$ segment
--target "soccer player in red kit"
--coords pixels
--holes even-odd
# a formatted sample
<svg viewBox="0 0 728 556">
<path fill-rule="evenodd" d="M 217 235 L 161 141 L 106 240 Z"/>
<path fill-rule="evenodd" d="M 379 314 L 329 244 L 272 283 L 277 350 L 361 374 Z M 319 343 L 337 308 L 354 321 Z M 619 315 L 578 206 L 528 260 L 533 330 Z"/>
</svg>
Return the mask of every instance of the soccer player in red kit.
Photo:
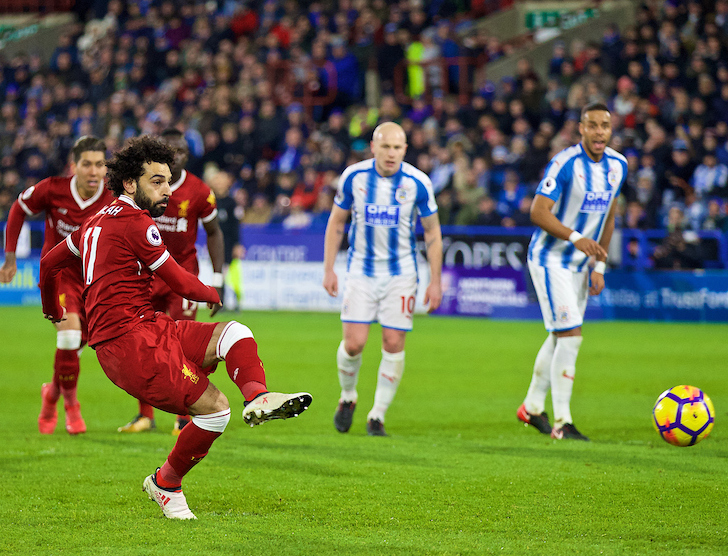
<svg viewBox="0 0 728 556">
<path fill-rule="evenodd" d="M 113 194 L 104 187 L 106 148 L 102 141 L 94 137 L 87 136 L 79 139 L 73 147 L 72 177 L 50 177 L 25 190 L 13 204 L 9 214 L 6 230 L 5 261 L 0 271 L 0 282 L 9 283 L 17 272 L 15 252 L 19 235 L 26 216 L 32 216 L 45 211 L 45 237 L 42 252 L 43 256 L 71 233 L 79 228 L 86 219 L 114 200 Z M 63 272 L 59 294 L 59 302 L 66 308 L 67 319 L 56 324 L 57 338 L 53 378 L 51 382 L 43 384 L 41 390 L 42 406 L 38 421 L 39 431 L 43 434 L 52 434 L 56 427 L 58 417 L 56 405 L 63 394 L 66 419 L 66 431 L 71 434 L 85 433 L 86 426 L 80 412 L 80 405 L 77 399 L 77 386 L 79 371 L 79 351 L 86 339 L 85 315 L 82 304 L 81 295 L 83 287 L 79 268 L 71 268 Z"/>
<path fill-rule="evenodd" d="M 170 128 L 162 133 L 161 140 L 175 150 L 175 157 L 170 169 L 172 174 L 171 195 L 164 214 L 154 219 L 168 250 L 178 264 L 196 276 L 199 272 L 196 247 L 198 221 L 202 222 L 207 236 L 207 246 L 213 269 L 212 284 L 222 299 L 224 252 L 224 242 L 217 215 L 216 200 L 213 192 L 201 179 L 185 170 L 189 157 L 189 148 L 183 134 L 178 129 Z M 162 280 L 154 279 L 152 289 L 152 305 L 155 310 L 165 312 L 175 320 L 196 320 L 197 303 L 186 299 L 176 293 Z M 150 405 L 140 401 L 138 414 L 133 420 L 118 429 L 119 432 L 139 432 L 155 429 L 154 408 Z M 179 415 L 171 433 L 176 436 L 189 421 L 189 416 Z M 212 310 L 211 317 L 220 308 L 217 304 Z"/>
<path fill-rule="evenodd" d="M 263 366 L 257 354 L 257 345 L 249 328 L 237 322 L 207 323 L 174 320 L 165 313 L 154 311 L 151 302 L 151 284 L 153 276 L 163 279 L 177 293 L 187 299 L 208 303 L 211 309 L 221 302 L 215 288 L 205 285 L 179 265 L 170 254 L 152 217 L 162 215 L 169 201 L 173 151 L 159 140 L 145 136 L 129 140 L 108 163 L 108 186 L 118 198 L 53 249 L 41 261 L 40 283 L 44 315 L 53 322 L 64 319 L 64 310 L 57 300 L 58 278 L 63 268 L 81 263 L 84 282 L 84 302 L 88 318 L 89 345 L 95 349 L 102 368 L 110 380 L 136 398 L 167 412 L 192 415 L 191 423 L 184 427 L 165 463 L 143 481 L 143 488 L 158 504 L 166 517 L 176 519 L 196 519 L 188 506 L 181 487 L 182 479 L 208 452 L 214 440 L 223 433 L 230 418 L 229 400 L 208 379 L 219 361 L 226 361 L 227 371 L 247 401 L 242 419 L 252 426 L 273 419 L 295 417 L 309 406 L 312 397 L 308 393 L 286 394 L 268 392 Z"/>
</svg>

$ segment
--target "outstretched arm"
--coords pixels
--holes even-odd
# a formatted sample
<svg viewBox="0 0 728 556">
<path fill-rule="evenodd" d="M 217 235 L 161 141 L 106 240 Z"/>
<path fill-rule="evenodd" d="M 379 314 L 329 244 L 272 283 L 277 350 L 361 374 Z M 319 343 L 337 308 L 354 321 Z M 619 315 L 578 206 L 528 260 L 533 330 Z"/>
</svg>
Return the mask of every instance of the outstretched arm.
<svg viewBox="0 0 728 556">
<path fill-rule="evenodd" d="M 169 256 L 165 262 L 154 273 L 167 283 L 174 292 L 187 299 L 200 302 L 207 302 L 211 309 L 216 304 L 220 304 L 220 298 L 215 288 L 206 285 L 199 281 L 199 279 L 184 269 L 175 261 L 173 257 Z"/>
<path fill-rule="evenodd" d="M 334 204 L 329 218 L 325 234 L 324 245 L 324 273 L 323 286 L 330 296 L 335 297 L 338 295 L 338 279 L 334 271 L 334 264 L 343 239 L 345 227 L 350 211 L 342 209 L 342 208 Z"/>
<path fill-rule="evenodd" d="M 420 219 L 424 230 L 424 237 L 426 248 L 427 257 L 430 269 L 430 282 L 425 293 L 424 303 L 429 304 L 428 313 L 437 310 L 441 303 L 442 297 L 441 277 L 443 253 L 443 249 L 441 229 L 437 213 Z"/>
<path fill-rule="evenodd" d="M 41 259 L 39 284 L 41 291 L 42 308 L 45 318 L 54 322 L 58 322 L 63 320 L 65 311 L 60 302 L 58 293 L 60 276 L 62 269 L 76 264 L 81 264 L 79 258 L 70 250 L 66 241 L 63 241 L 58 244 Z"/>
<path fill-rule="evenodd" d="M 25 219 L 25 214 L 16 199 L 11 207 L 6 225 L 5 234 L 5 260 L 0 270 L 0 282 L 5 283 L 9 283 L 13 278 L 17 272 L 16 253 L 17 242 Z"/>
</svg>

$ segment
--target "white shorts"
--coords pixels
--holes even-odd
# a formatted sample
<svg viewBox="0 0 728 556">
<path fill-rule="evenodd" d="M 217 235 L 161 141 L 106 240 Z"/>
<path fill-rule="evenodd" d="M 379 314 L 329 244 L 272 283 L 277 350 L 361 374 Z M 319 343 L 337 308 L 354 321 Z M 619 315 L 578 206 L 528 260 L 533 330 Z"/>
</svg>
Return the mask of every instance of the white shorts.
<svg viewBox="0 0 728 556">
<path fill-rule="evenodd" d="M 582 326 L 588 297 L 588 271 L 576 272 L 562 268 L 548 268 L 532 263 L 529 259 L 528 264 L 530 273 L 539 302 L 545 327 L 550 332 L 556 332 L 569 330 Z"/>
<path fill-rule="evenodd" d="M 412 330 L 413 321 L 412 316 L 414 312 L 418 278 L 416 274 L 399 276 L 371 277 L 353 275 L 347 275 L 343 296 L 341 315 L 342 322 L 371 324 L 378 321 L 383 327 L 408 331 Z"/>
</svg>

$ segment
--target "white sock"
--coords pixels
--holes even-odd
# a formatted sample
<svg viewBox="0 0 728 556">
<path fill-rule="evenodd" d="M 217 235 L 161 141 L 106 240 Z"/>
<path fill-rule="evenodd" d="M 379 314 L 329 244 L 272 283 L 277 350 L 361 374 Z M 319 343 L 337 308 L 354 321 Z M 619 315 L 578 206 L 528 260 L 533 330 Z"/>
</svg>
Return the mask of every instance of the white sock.
<svg viewBox="0 0 728 556">
<path fill-rule="evenodd" d="M 377 385 L 375 395 L 374 406 L 367 416 L 367 420 L 380 420 L 383 424 L 386 412 L 394 398 L 403 374 L 405 361 L 405 352 L 389 353 L 383 350 L 381 362 L 379 367 Z"/>
<path fill-rule="evenodd" d="M 556 336 L 550 332 L 539 350 L 535 360 L 531 382 L 524 403 L 526 409 L 530 414 L 539 415 L 545 410 L 545 400 L 551 384 L 551 365 L 556 345 Z"/>
<path fill-rule="evenodd" d="M 576 362 L 580 346 L 582 342 L 582 336 L 566 336 L 557 339 L 551 366 L 551 385 L 554 414 L 554 427 L 559 428 L 565 424 L 573 422 L 570 410 L 570 402 L 574 381 Z"/>
<path fill-rule="evenodd" d="M 341 401 L 351 401 L 356 402 L 358 397 L 356 388 L 358 380 L 358 375 L 362 362 L 362 355 L 361 353 L 353 357 L 348 355 L 344 347 L 343 339 L 337 350 L 337 363 L 339 380 L 341 388 Z"/>
</svg>

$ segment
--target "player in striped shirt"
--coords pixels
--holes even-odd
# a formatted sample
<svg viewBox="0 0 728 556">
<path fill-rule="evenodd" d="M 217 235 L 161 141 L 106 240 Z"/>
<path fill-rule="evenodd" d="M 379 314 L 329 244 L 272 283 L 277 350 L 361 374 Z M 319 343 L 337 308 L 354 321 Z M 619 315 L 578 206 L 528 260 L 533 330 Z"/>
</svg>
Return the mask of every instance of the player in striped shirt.
<svg viewBox="0 0 728 556">
<path fill-rule="evenodd" d="M 548 336 L 537 355 L 531 383 L 524 402 L 516 413 L 520 420 L 557 439 L 566 438 L 588 440 L 573 424 L 570 406 L 577 357 L 582 340 L 581 330 L 588 295 L 598 295 L 603 289 L 608 247 L 614 230 L 615 201 L 627 176 L 627 162 L 625 157 L 607 146 L 612 134 L 611 114 L 603 103 L 591 103 L 583 108 L 579 128 L 582 138 L 581 142 L 560 152 L 551 160 L 537 189 L 531 210 L 531 221 L 540 228 L 533 234 L 528 251 L 528 266 L 538 298 Z M 551 391 L 555 421 L 552 429 L 544 408 L 549 387 Z M 589 275 L 589 257 L 596 257 L 596 264 Z"/>
<path fill-rule="evenodd" d="M 417 287 L 417 270 L 415 226 L 418 214 L 423 227 L 430 272 L 430 280 L 424 299 L 430 313 L 439 307 L 441 300 L 442 237 L 432 185 L 427 175 L 403 161 L 407 146 L 405 132 L 397 123 L 386 122 L 376 128 L 370 145 L 374 158 L 349 166 L 340 177 L 337 193 L 325 235 L 324 272 L 323 286 L 332 297 L 338 295 L 338 280 L 334 270 L 334 262 L 342 241 L 346 222 L 351 213 L 347 270 L 341 314 L 343 337 L 337 352 L 338 375 L 342 390 L 334 421 L 336 429 L 343 433 L 349 430 L 358 398 L 356 388 L 363 352 L 372 322 L 379 321 L 382 327 L 382 354 L 373 409 L 367 415 L 367 433 L 373 436 L 386 436 L 384 425 L 385 414 L 394 397 L 404 370 L 404 348 L 406 333 L 411 330 Z"/>
</svg>

